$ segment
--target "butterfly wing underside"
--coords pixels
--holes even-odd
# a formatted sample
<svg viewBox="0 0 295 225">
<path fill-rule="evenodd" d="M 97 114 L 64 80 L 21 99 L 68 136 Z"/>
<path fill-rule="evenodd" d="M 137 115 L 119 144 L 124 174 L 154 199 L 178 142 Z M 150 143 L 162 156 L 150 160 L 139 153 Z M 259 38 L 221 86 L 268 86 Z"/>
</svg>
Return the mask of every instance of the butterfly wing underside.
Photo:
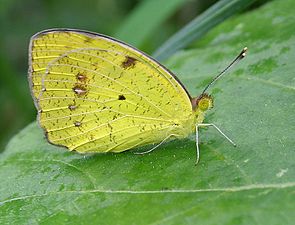
<svg viewBox="0 0 295 225">
<path fill-rule="evenodd" d="M 75 150 L 79 152 L 119 152 L 142 145 L 160 142 L 172 133 L 177 134 L 175 126 L 181 126 L 181 121 L 190 117 L 192 112 L 189 94 L 170 72 L 161 65 L 143 53 L 121 42 L 106 36 L 88 32 L 62 29 L 64 30 L 51 30 L 40 32 L 31 38 L 30 47 L 30 58 L 29 79 L 31 90 L 38 112 L 38 120 L 40 125 L 45 131 L 48 141 L 54 144 L 64 146 L 71 150 Z"/>
</svg>

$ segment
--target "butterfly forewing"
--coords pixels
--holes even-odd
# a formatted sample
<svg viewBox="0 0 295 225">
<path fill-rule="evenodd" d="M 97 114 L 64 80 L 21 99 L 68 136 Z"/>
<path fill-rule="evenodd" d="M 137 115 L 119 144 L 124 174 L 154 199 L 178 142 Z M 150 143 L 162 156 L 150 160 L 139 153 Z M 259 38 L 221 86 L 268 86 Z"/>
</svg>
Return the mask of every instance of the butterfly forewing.
<svg viewBox="0 0 295 225">
<path fill-rule="evenodd" d="M 123 43 L 101 35 L 71 30 L 52 30 L 39 33 L 31 38 L 30 51 L 30 67 L 29 76 L 32 92 L 36 105 L 39 110 L 39 122 L 47 134 L 48 139 L 51 143 L 65 146 L 72 150 L 74 149 L 80 152 L 90 152 L 123 151 L 138 146 L 158 142 L 175 133 L 175 121 L 185 121 L 191 118 L 192 110 L 189 96 L 179 82 L 162 66 L 139 51 Z"/>
</svg>

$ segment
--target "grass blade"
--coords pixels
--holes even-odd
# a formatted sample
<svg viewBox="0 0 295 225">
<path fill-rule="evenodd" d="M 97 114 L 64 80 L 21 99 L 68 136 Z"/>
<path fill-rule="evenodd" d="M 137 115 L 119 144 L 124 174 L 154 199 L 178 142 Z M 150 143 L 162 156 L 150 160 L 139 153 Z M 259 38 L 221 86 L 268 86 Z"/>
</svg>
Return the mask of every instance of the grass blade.
<svg viewBox="0 0 295 225">
<path fill-rule="evenodd" d="M 205 35 L 208 31 L 226 19 L 240 11 L 248 6 L 256 0 L 221 0 L 212 6 L 207 10 L 199 16 L 194 19 L 182 29 L 170 38 L 160 47 L 153 53 L 153 57 L 159 60 L 163 60 L 170 56 L 178 50 L 183 48 L 187 46 L 194 41 L 199 39 Z"/>
</svg>

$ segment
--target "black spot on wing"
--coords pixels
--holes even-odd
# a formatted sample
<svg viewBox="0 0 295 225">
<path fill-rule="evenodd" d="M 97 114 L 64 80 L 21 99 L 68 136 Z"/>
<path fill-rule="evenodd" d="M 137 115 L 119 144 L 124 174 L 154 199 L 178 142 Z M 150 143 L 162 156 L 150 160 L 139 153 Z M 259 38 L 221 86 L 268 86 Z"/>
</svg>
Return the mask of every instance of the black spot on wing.
<svg viewBox="0 0 295 225">
<path fill-rule="evenodd" d="M 125 100 L 127 98 L 123 95 L 119 95 L 118 98 L 118 100 Z"/>
</svg>

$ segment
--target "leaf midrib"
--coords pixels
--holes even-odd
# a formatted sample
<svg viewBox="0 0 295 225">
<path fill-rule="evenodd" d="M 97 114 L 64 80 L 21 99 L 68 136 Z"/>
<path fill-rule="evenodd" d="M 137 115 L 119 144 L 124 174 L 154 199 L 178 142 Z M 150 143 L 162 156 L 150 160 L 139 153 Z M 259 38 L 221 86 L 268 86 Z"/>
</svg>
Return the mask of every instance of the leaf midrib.
<svg viewBox="0 0 295 225">
<path fill-rule="evenodd" d="M 69 194 L 89 194 L 93 193 L 114 194 L 163 194 L 186 193 L 195 193 L 218 192 L 238 192 L 254 190 L 269 189 L 283 189 L 293 187 L 295 187 L 295 182 L 288 182 L 284 183 L 262 184 L 254 184 L 241 186 L 231 187 L 220 188 L 198 189 L 181 189 L 159 190 L 107 190 L 109 189 L 103 190 L 104 189 L 84 190 L 61 191 L 52 192 L 36 195 L 27 195 L 19 197 L 13 198 L 8 199 L 0 202 L 0 207 L 7 203 L 14 202 L 14 201 L 23 200 L 27 199 L 34 198 L 46 197 L 50 195 Z"/>
</svg>

